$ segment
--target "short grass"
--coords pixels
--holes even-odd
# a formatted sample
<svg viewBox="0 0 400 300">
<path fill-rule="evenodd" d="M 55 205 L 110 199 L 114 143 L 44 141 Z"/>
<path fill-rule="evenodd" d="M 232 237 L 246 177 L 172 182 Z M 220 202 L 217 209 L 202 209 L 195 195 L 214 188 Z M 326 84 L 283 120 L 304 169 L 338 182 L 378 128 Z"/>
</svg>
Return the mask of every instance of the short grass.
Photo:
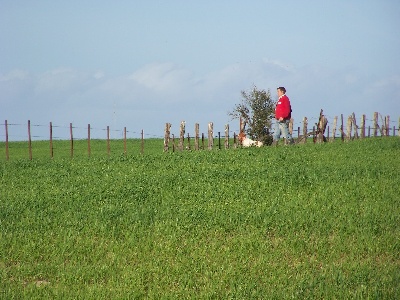
<svg viewBox="0 0 400 300">
<path fill-rule="evenodd" d="M 108 156 L 102 142 L 89 159 L 83 143 L 73 159 L 60 151 L 50 160 L 47 150 L 36 153 L 32 162 L 24 151 L 23 158 L 16 155 L 20 143 L 11 143 L 13 157 L 0 163 L 0 298 L 9 299 L 283 299 L 291 298 L 300 299 L 400 299 L 400 293 L 400 138 L 372 138 L 345 143 L 311 144 L 291 146 L 204 151 L 162 152 L 162 140 L 154 140 L 154 151 L 123 153 L 123 147 Z M 35 142 L 36 149 L 45 142 Z M 134 145 L 141 141 L 129 141 Z"/>
</svg>

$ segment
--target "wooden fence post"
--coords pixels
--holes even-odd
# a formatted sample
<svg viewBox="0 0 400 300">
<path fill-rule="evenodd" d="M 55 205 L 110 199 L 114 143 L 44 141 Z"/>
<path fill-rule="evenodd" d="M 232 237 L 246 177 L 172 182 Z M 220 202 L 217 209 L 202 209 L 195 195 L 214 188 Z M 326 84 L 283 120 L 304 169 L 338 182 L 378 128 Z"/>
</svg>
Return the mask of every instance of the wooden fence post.
<svg viewBox="0 0 400 300">
<path fill-rule="evenodd" d="M 324 135 L 326 130 L 327 122 L 328 124 L 327 118 L 321 113 L 323 112 L 321 108 L 320 117 L 320 119 L 318 123 L 318 126 L 319 130 L 318 134 L 316 138 L 317 138 L 317 142 L 320 143 L 324 142 Z"/>
<path fill-rule="evenodd" d="M 88 133 L 88 157 L 92 156 L 91 155 L 91 130 L 90 125 L 89 123 L 87 127 Z"/>
<path fill-rule="evenodd" d="M 107 153 L 109 157 L 110 155 L 110 130 L 108 125 L 107 127 Z"/>
<path fill-rule="evenodd" d="M 226 124 L 225 127 L 225 149 L 229 149 L 229 124 Z"/>
<path fill-rule="evenodd" d="M 126 133 L 127 133 L 126 127 L 124 127 L 124 155 L 128 154 L 127 153 L 127 137 Z"/>
<path fill-rule="evenodd" d="M 346 137 L 347 135 L 346 139 L 348 142 L 351 138 L 352 124 L 352 118 L 350 115 L 347 120 L 347 124 Z"/>
<path fill-rule="evenodd" d="M 221 141 L 220 132 L 218 132 L 218 149 L 221 150 Z"/>
<path fill-rule="evenodd" d="M 144 131 L 142 128 L 141 133 L 141 153 L 143 156 L 144 152 Z"/>
<path fill-rule="evenodd" d="M 173 147 L 172 145 L 173 149 L 172 151 L 175 152 L 175 147 L 176 149 L 175 142 L 175 137 L 173 133 L 172 135 L 172 139 Z"/>
<path fill-rule="evenodd" d="M 332 135 L 331 139 L 332 141 L 335 140 L 337 127 L 337 122 L 338 118 L 336 115 L 334 118 L 332 131 Z"/>
<path fill-rule="evenodd" d="M 386 116 L 385 121 L 386 119 L 386 136 L 389 136 L 390 135 L 389 130 L 390 132 L 390 116 L 388 116 L 390 115 Z"/>
<path fill-rule="evenodd" d="M 70 125 L 70 155 L 72 159 L 73 157 L 73 153 L 74 149 L 73 142 L 73 127 L 71 122 Z"/>
<path fill-rule="evenodd" d="M 8 123 L 6 119 L 5 121 L 5 125 L 6 141 L 6 159 L 8 162 L 9 158 L 9 151 L 8 136 Z"/>
<path fill-rule="evenodd" d="M 383 136 L 387 136 L 387 118 L 385 115 L 384 119 L 381 114 L 382 125 L 381 134 Z"/>
<path fill-rule="evenodd" d="M 185 121 L 181 121 L 180 128 L 180 134 L 179 147 L 178 147 L 181 152 L 184 148 L 184 144 L 185 128 Z"/>
<path fill-rule="evenodd" d="M 313 126 L 312 134 L 313 136 L 313 140 L 315 144 L 316 138 L 316 133 L 315 126 Z"/>
<path fill-rule="evenodd" d="M 380 130 L 381 130 L 381 136 L 387 136 L 387 118 L 386 116 L 384 117 L 383 118 L 381 114 L 380 117 L 381 115 L 382 127 Z"/>
<path fill-rule="evenodd" d="M 293 128 L 294 120 L 292 117 L 289 122 L 289 132 L 291 136 L 293 133 Z"/>
<path fill-rule="evenodd" d="M 373 121 L 373 136 L 375 137 L 377 136 L 378 128 L 378 112 L 374 112 Z"/>
<path fill-rule="evenodd" d="M 237 141 L 236 134 L 234 131 L 233 142 L 233 146 L 235 150 L 237 147 Z"/>
<path fill-rule="evenodd" d="M 169 148 L 170 134 L 170 130 L 172 125 L 170 123 L 166 123 L 165 127 L 164 144 L 164 152 L 168 152 Z"/>
<path fill-rule="evenodd" d="M 195 150 L 199 150 L 199 123 L 196 123 L 195 126 Z"/>
<path fill-rule="evenodd" d="M 387 133 L 386 132 L 385 127 L 386 123 L 383 119 L 381 114 L 379 114 L 380 118 L 381 118 L 382 126 L 382 127 L 378 125 L 379 126 L 377 126 L 380 132 L 380 135 L 383 136 Z"/>
<path fill-rule="evenodd" d="M 50 157 L 53 158 L 53 134 L 52 127 L 52 123 L 51 121 L 49 126 L 50 130 Z"/>
<path fill-rule="evenodd" d="M 246 124 L 246 123 L 242 121 L 242 117 L 240 117 L 239 120 L 239 129 L 240 127 L 239 132 L 240 133 L 244 132 Z"/>
<path fill-rule="evenodd" d="M 398 135 L 400 138 L 400 118 L 399 116 L 398 125 Z"/>
<path fill-rule="evenodd" d="M 357 127 L 355 114 L 353 111 L 352 117 L 352 121 L 354 132 L 354 136 L 357 140 L 358 138 L 358 129 Z"/>
<path fill-rule="evenodd" d="M 308 122 L 307 117 L 304 117 L 303 122 L 303 133 L 304 141 L 301 143 L 306 143 L 307 141 L 307 132 Z"/>
<path fill-rule="evenodd" d="M 344 123 L 343 114 L 341 114 L 341 125 L 340 129 L 341 133 L 341 140 L 344 141 Z"/>
<path fill-rule="evenodd" d="M 188 132 L 187 134 L 188 145 L 187 148 L 189 150 L 191 150 L 190 140 L 190 136 Z"/>
<path fill-rule="evenodd" d="M 365 123 L 366 117 L 364 113 L 361 118 L 361 139 L 365 138 Z"/>
<path fill-rule="evenodd" d="M 28 120 L 28 145 L 29 155 L 29 159 L 32 160 L 32 152 L 31 137 L 31 131 L 30 120 Z"/>
<path fill-rule="evenodd" d="M 213 149 L 213 122 L 209 122 L 208 125 L 208 149 L 211 150 Z"/>
</svg>

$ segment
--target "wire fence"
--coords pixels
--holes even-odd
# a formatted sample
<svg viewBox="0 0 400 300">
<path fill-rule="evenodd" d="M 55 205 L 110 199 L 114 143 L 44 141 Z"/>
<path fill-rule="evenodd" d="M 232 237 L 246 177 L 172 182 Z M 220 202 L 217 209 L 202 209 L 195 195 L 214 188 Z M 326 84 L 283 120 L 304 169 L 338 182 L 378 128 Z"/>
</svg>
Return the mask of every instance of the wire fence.
<svg viewBox="0 0 400 300">
<path fill-rule="evenodd" d="M 127 153 L 127 140 L 139 140 L 141 146 L 140 153 L 144 152 L 143 146 L 145 139 L 157 139 L 164 140 L 164 151 L 168 151 L 167 140 L 177 138 L 179 144 L 178 149 L 183 150 L 185 141 L 189 144 L 192 137 L 198 144 L 194 149 L 214 148 L 214 138 L 218 139 L 216 144 L 219 149 L 223 147 L 229 148 L 229 138 L 233 139 L 234 146 L 236 147 L 236 137 L 241 131 L 241 124 L 232 130 L 228 124 L 221 130 L 214 130 L 212 122 L 208 123 L 207 136 L 199 131 L 199 124 L 195 124 L 194 128 L 187 130 L 184 121 L 173 128 L 179 128 L 178 132 L 170 133 L 167 122 L 163 135 L 147 134 L 143 129 L 138 131 L 128 130 L 125 126 L 122 130 L 117 129 L 93 127 L 89 123 L 87 127 L 75 126 L 70 122 L 69 126 L 53 124 L 32 124 L 29 119 L 26 123 L 13 123 L 6 120 L 0 125 L 3 129 L 0 133 L 0 143 L 5 151 L 6 159 L 9 160 L 9 141 L 15 141 L 26 142 L 22 144 L 29 149 L 29 156 L 32 160 L 31 141 L 48 141 L 51 149 L 53 141 L 69 141 L 71 156 L 74 156 L 74 141 L 87 141 L 87 154 L 91 156 L 91 147 L 90 143 L 93 139 L 106 141 L 108 155 L 111 151 L 110 146 L 111 140 L 123 140 L 123 152 Z M 362 115 L 357 122 L 354 113 L 345 120 L 344 116 L 333 116 L 322 115 L 325 121 L 323 128 L 323 132 L 319 131 L 325 139 L 331 141 L 337 138 L 346 139 L 376 136 L 400 136 L 400 118 L 396 121 L 387 116 L 383 116 L 375 112 L 372 119 Z M 321 114 L 319 118 L 309 118 L 305 117 L 301 120 L 291 119 L 289 127 L 293 137 L 298 140 L 307 138 L 312 135 L 316 135 L 321 126 Z M 220 139 L 224 139 L 224 147 Z M 207 146 L 204 146 L 204 141 L 207 141 Z M 200 136 L 202 143 L 199 147 Z"/>
</svg>

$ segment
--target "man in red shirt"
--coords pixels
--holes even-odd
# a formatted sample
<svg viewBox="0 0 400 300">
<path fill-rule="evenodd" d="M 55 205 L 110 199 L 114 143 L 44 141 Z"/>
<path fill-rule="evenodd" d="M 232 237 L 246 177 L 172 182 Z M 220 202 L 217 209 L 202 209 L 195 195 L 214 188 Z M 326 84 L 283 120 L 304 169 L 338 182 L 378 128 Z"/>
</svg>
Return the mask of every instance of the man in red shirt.
<svg viewBox="0 0 400 300">
<path fill-rule="evenodd" d="M 286 95 L 286 89 L 283 87 L 277 87 L 278 101 L 275 110 L 275 117 L 276 121 L 275 126 L 275 131 L 273 137 L 273 145 L 277 145 L 281 135 L 281 133 L 286 140 L 286 143 L 293 144 L 294 141 L 289 131 L 288 127 L 291 116 L 291 106 L 289 98 Z"/>
</svg>

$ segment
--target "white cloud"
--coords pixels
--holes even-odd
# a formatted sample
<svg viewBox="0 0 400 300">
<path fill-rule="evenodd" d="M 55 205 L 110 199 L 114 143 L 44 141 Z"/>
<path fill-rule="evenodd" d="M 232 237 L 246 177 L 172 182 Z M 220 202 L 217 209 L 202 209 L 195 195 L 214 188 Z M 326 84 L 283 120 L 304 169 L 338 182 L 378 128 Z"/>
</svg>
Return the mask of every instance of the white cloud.
<svg viewBox="0 0 400 300">
<path fill-rule="evenodd" d="M 25 80 L 28 76 L 29 78 L 29 74 L 28 72 L 23 70 L 15 69 L 6 74 L 0 74 L 0 82 L 5 82 L 15 80 Z"/>
<path fill-rule="evenodd" d="M 127 78 L 134 81 L 138 84 L 156 92 L 170 93 L 174 94 L 184 89 L 191 81 L 192 77 L 192 73 L 188 70 L 179 67 L 171 63 L 167 63 L 155 64 L 155 63 L 146 66 L 136 71 L 131 75 Z"/>
<path fill-rule="evenodd" d="M 97 72 L 92 76 L 96 79 L 101 79 L 105 77 L 105 73 L 103 71 L 99 71 Z"/>
<path fill-rule="evenodd" d="M 279 60 L 273 59 L 263 58 L 262 60 L 264 64 L 269 65 L 275 66 L 286 71 L 294 72 L 294 66 L 287 62 L 283 62 Z"/>
<path fill-rule="evenodd" d="M 77 71 L 72 69 L 56 69 L 44 73 L 37 76 L 37 82 L 35 88 L 35 93 L 39 94 L 46 93 L 56 93 L 69 92 L 73 91 L 80 90 L 82 86 L 86 83 L 88 79 L 88 75 Z"/>
</svg>

